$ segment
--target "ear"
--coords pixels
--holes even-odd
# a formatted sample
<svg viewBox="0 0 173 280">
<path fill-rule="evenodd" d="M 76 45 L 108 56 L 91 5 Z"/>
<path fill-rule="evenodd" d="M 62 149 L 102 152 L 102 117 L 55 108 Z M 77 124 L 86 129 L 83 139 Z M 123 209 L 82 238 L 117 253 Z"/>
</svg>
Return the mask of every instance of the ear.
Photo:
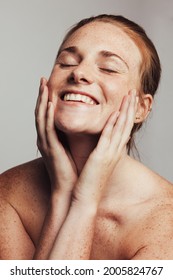
<svg viewBox="0 0 173 280">
<path fill-rule="evenodd" d="M 146 119 L 150 112 L 152 108 L 153 100 L 153 98 L 151 94 L 143 94 L 139 96 L 139 99 L 137 107 L 136 114 L 135 123 L 140 123 L 144 121 Z"/>
</svg>

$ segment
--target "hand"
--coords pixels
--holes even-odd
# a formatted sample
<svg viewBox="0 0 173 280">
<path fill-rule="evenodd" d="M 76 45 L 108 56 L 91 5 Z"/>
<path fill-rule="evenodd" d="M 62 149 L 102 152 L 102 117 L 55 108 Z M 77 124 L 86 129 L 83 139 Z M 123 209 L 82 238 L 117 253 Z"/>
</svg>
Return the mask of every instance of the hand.
<svg viewBox="0 0 173 280">
<path fill-rule="evenodd" d="M 105 126 L 96 147 L 89 157 L 78 180 L 76 187 L 74 191 L 74 201 L 89 201 L 91 206 L 92 201 L 98 205 L 104 188 L 111 174 L 120 158 L 125 147 L 129 139 L 130 135 L 134 122 L 137 105 L 136 91 L 124 97 L 120 110 L 120 111 L 112 113 Z"/>
<path fill-rule="evenodd" d="M 38 98 L 35 110 L 35 117 L 37 133 L 37 145 L 40 152 L 43 158 L 50 178 L 52 190 L 57 190 L 71 192 L 76 182 L 77 178 L 77 172 L 76 167 L 71 157 L 69 152 L 65 149 L 61 142 L 59 141 L 57 133 L 54 126 L 54 107 L 52 103 L 48 99 L 48 93 L 47 80 L 44 78 L 42 78 L 41 81 Z"/>
</svg>

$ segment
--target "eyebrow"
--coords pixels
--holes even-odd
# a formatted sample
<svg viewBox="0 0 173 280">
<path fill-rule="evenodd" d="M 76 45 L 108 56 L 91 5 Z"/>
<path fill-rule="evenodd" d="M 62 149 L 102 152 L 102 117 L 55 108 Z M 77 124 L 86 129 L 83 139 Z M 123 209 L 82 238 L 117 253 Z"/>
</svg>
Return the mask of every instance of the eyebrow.
<svg viewBox="0 0 173 280">
<path fill-rule="evenodd" d="M 64 51 L 66 51 L 70 53 L 74 53 L 74 54 L 78 52 L 78 48 L 76 46 L 73 46 L 65 48 L 59 50 L 57 57 Z"/>
<path fill-rule="evenodd" d="M 128 69 L 129 69 L 129 67 L 126 61 L 120 56 L 112 52 L 105 50 L 101 51 L 100 54 L 104 57 L 115 57 L 119 59 L 125 64 Z"/>
<path fill-rule="evenodd" d="M 105 50 L 103 50 L 98 53 L 104 57 L 115 57 L 119 59 L 125 64 L 128 69 L 129 69 L 129 67 L 126 61 L 120 56 L 112 52 Z M 57 57 L 64 51 L 68 51 L 66 52 L 72 53 L 74 54 L 78 52 L 78 48 L 75 46 L 71 46 L 60 50 L 57 56 Z"/>
</svg>

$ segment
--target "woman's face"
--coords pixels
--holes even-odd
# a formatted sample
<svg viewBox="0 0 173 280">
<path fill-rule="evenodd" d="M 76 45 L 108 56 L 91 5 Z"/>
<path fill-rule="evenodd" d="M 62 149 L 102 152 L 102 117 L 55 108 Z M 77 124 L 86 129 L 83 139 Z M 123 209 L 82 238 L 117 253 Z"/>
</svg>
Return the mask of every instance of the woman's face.
<svg viewBox="0 0 173 280">
<path fill-rule="evenodd" d="M 113 111 L 119 110 L 123 97 L 128 94 L 130 90 L 139 88 L 139 69 L 142 58 L 139 50 L 135 44 L 126 33 L 125 33 L 118 27 L 110 23 L 98 22 L 94 22 L 86 25 L 79 29 L 65 42 L 57 59 L 48 82 L 49 94 L 49 99 L 53 102 L 55 109 L 55 126 L 66 133 L 79 133 L 96 134 L 101 132 L 108 118 Z"/>
</svg>

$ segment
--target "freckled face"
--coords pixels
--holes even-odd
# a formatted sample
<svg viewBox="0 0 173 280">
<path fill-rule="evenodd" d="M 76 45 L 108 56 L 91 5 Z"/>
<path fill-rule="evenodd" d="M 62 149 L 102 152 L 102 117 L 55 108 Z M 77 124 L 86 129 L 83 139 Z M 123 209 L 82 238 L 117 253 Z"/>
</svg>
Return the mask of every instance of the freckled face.
<svg viewBox="0 0 173 280">
<path fill-rule="evenodd" d="M 64 44 L 54 66 L 48 82 L 49 92 L 49 99 L 52 100 L 55 108 L 55 123 L 56 127 L 67 133 L 83 133 L 96 134 L 101 132 L 108 118 L 113 111 L 119 110 L 120 105 L 124 96 L 132 89 L 139 87 L 139 68 L 142 58 L 139 50 L 135 44 L 126 33 L 112 23 L 94 22 L 84 26 L 71 35 L 69 39 Z"/>
</svg>

